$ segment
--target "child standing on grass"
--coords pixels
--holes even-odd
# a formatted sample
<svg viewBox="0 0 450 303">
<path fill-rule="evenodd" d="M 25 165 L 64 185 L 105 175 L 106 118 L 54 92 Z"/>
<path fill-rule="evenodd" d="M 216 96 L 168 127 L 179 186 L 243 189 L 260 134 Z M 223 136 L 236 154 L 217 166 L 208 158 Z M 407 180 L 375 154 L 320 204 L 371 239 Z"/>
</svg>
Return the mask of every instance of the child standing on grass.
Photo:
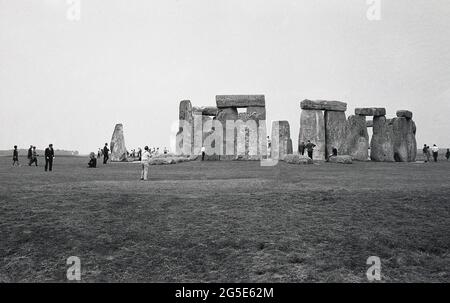
<svg viewBox="0 0 450 303">
<path fill-rule="evenodd" d="M 19 165 L 18 152 L 17 145 L 14 146 L 13 155 L 13 166 L 17 165 L 18 167 Z"/>
</svg>

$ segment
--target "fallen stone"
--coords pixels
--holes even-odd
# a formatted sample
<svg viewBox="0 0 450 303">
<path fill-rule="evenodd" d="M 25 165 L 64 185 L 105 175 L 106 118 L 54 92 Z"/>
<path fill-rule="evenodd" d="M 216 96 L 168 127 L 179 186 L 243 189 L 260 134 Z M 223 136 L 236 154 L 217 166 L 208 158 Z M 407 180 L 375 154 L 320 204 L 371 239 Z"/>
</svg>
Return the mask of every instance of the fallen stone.
<svg viewBox="0 0 450 303">
<path fill-rule="evenodd" d="M 300 105 L 301 109 L 308 110 L 319 110 L 338 111 L 345 112 L 347 109 L 347 103 L 339 101 L 314 100 L 310 100 L 306 99 L 302 101 L 301 101 Z"/>
<path fill-rule="evenodd" d="M 317 146 L 314 148 L 313 157 L 314 160 L 325 160 L 325 151 L 326 147 L 325 140 L 325 128 L 324 115 L 321 110 L 301 110 L 300 121 L 299 142 L 303 142 L 307 143 L 308 139 Z"/>
<path fill-rule="evenodd" d="M 352 164 L 352 157 L 348 155 L 339 155 L 337 156 L 333 156 L 329 157 L 328 161 L 332 163 L 350 164 Z"/>
<path fill-rule="evenodd" d="M 110 156 L 111 161 L 116 162 L 128 161 L 127 160 L 127 151 L 125 145 L 124 135 L 123 130 L 123 125 L 121 124 L 116 124 L 111 140 L 110 144 L 111 158 Z"/>
<path fill-rule="evenodd" d="M 416 125 L 412 119 L 408 119 L 404 117 L 398 117 L 392 119 L 393 135 L 393 142 L 394 158 L 396 162 L 414 162 L 416 158 L 417 152 L 417 144 L 415 136 L 416 134 Z"/>
<path fill-rule="evenodd" d="M 386 114 L 386 109 L 384 108 L 380 108 L 373 107 L 369 108 L 355 108 L 355 113 L 356 115 L 367 116 L 385 116 Z"/>
<path fill-rule="evenodd" d="M 242 108 L 249 107 L 265 107 L 265 95 L 216 95 L 216 104 L 218 108 L 238 107 Z"/>
<path fill-rule="evenodd" d="M 348 125 L 346 117 L 345 112 L 331 111 L 325 111 L 324 115 L 325 125 L 326 157 L 332 154 L 333 148 L 337 149 L 339 155 L 344 155 L 348 154 L 348 147 L 346 139 L 348 135 Z"/>
<path fill-rule="evenodd" d="M 403 117 L 408 119 L 412 119 L 413 115 L 414 114 L 410 111 L 406 110 L 399 110 L 396 112 L 396 116 L 399 117 Z"/>
<path fill-rule="evenodd" d="M 282 161 L 283 161 L 290 164 L 313 164 L 313 160 L 306 156 L 297 154 L 288 154 L 290 155 L 286 155 Z"/>
<path fill-rule="evenodd" d="M 349 156 L 350 155 L 353 160 L 364 161 L 368 161 L 369 138 L 366 125 L 366 120 L 365 116 L 359 115 L 350 115 L 347 120 L 348 126 L 347 143 Z"/>
<path fill-rule="evenodd" d="M 394 162 L 393 134 L 393 128 L 392 123 L 389 123 L 385 116 L 376 116 L 373 120 L 373 133 L 370 146 L 370 157 L 372 161 L 381 162 Z"/>
</svg>

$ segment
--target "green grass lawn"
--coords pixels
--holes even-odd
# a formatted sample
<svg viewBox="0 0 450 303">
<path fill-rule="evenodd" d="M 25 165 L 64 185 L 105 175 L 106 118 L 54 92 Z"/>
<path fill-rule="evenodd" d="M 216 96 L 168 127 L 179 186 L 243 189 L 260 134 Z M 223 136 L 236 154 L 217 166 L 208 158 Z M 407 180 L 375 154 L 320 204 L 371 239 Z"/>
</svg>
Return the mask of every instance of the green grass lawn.
<svg viewBox="0 0 450 303">
<path fill-rule="evenodd" d="M 0 282 L 29 282 L 66 281 L 66 258 L 77 255 L 81 260 L 82 281 L 207 282 L 366 282 L 367 258 L 372 255 L 380 257 L 382 282 L 450 282 L 449 234 L 450 230 L 450 162 L 420 164 L 410 163 L 356 163 L 349 165 L 322 163 L 306 166 L 299 166 L 282 163 L 274 167 L 261 167 L 258 162 L 191 162 L 172 165 L 150 167 L 151 177 L 149 182 L 139 181 L 139 164 L 115 163 L 88 170 L 86 158 L 59 157 L 55 159 L 53 173 L 45 173 L 43 167 L 10 167 L 11 158 L 0 157 Z"/>
</svg>

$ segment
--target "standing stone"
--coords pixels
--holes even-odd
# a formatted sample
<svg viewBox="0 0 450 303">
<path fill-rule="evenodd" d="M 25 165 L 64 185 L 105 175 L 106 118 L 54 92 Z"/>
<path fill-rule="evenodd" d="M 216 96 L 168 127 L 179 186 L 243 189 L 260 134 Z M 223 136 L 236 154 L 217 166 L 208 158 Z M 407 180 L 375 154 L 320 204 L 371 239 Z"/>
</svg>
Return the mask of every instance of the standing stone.
<svg viewBox="0 0 450 303">
<path fill-rule="evenodd" d="M 111 154 L 111 161 L 117 162 L 120 161 L 127 161 L 127 151 L 125 145 L 124 135 L 123 130 L 123 125 L 121 124 L 116 124 L 111 140 L 110 144 Z"/>
<path fill-rule="evenodd" d="M 368 159 L 369 138 L 366 125 L 366 120 L 365 116 L 359 115 L 352 115 L 348 117 L 348 131 L 347 138 L 348 154 L 351 156 L 353 160 L 363 161 L 367 161 Z"/>
<path fill-rule="evenodd" d="M 279 159 L 283 160 L 287 154 L 293 154 L 292 145 L 292 141 L 290 137 L 290 126 L 288 121 L 274 121 L 272 124 L 272 139 L 271 143 L 272 153 L 272 159 Z"/>
<path fill-rule="evenodd" d="M 222 123 L 223 131 L 223 151 L 219 158 L 222 160 L 234 160 L 236 153 L 236 140 L 237 132 L 234 128 L 234 134 L 231 138 L 227 138 L 227 133 L 226 129 L 227 125 L 226 122 L 232 120 L 230 121 L 234 121 L 238 120 L 238 113 L 237 108 L 233 107 L 226 108 L 220 108 L 217 115 L 216 119 Z"/>
<path fill-rule="evenodd" d="M 395 161 L 400 162 L 414 162 L 416 158 L 417 150 L 417 144 L 415 136 L 416 132 L 416 126 L 413 120 L 403 117 L 392 118 L 393 132 L 393 141 L 394 157 Z"/>
<path fill-rule="evenodd" d="M 180 155 L 182 154 L 191 155 L 193 150 L 194 136 L 193 131 L 193 113 L 192 106 L 190 100 L 182 100 L 179 105 L 179 122 L 180 120 L 179 130 L 176 136 L 176 153 Z M 185 122 L 188 127 L 187 129 L 184 129 L 183 122 Z M 186 140 L 185 142 L 185 138 L 189 138 Z"/>
<path fill-rule="evenodd" d="M 370 146 L 371 148 L 370 153 L 370 157 L 372 161 L 383 162 L 394 162 L 393 133 L 393 127 L 392 123 L 389 123 L 385 116 L 376 116 L 373 120 L 373 133 Z"/>
<path fill-rule="evenodd" d="M 335 111 L 325 111 L 324 115 L 325 125 L 326 157 L 328 158 L 332 153 L 333 148 L 337 149 L 339 155 L 348 155 L 348 147 L 346 138 L 348 134 L 348 126 L 346 117 L 345 112 Z"/>
<path fill-rule="evenodd" d="M 316 145 L 313 155 L 313 160 L 325 160 L 325 151 L 326 147 L 325 140 L 325 130 L 324 115 L 321 110 L 302 110 L 300 118 L 299 142 L 305 142 L 305 143 L 309 140 Z"/>
</svg>

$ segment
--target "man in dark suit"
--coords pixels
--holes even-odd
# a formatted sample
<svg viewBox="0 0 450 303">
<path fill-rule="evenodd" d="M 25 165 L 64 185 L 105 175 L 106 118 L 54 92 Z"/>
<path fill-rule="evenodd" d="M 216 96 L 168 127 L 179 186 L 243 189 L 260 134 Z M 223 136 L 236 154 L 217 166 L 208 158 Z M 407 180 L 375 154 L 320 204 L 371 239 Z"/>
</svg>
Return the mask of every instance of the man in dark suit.
<svg viewBox="0 0 450 303">
<path fill-rule="evenodd" d="M 52 172 L 52 167 L 54 155 L 53 145 L 51 144 L 49 144 L 49 148 L 48 146 L 45 150 L 45 170 L 46 172 L 48 168 L 50 172 L 51 170 Z"/>
<path fill-rule="evenodd" d="M 109 152 L 108 145 L 106 142 L 105 145 L 103 149 L 103 154 L 104 158 L 103 160 L 103 164 L 106 164 L 108 159 L 109 159 Z"/>
</svg>

